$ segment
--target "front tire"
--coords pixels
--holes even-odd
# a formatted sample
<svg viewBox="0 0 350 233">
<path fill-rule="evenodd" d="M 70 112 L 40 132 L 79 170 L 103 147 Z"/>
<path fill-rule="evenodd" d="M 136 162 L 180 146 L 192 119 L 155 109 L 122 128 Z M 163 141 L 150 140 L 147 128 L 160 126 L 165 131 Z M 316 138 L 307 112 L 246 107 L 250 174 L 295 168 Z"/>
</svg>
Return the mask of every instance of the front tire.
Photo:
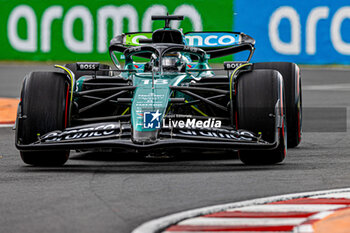
<svg viewBox="0 0 350 233">
<path fill-rule="evenodd" d="M 21 93 L 20 112 L 21 117 L 23 118 L 17 119 L 18 123 L 16 131 L 17 137 L 20 144 L 29 144 L 37 141 L 39 136 L 55 130 L 62 130 L 67 127 L 68 122 L 69 100 L 69 85 L 66 79 L 66 75 L 58 72 L 32 72 L 24 79 Z M 28 151 L 20 151 L 21 157 L 24 163 L 37 166 L 56 166 L 63 165 L 68 159 L 69 155 L 69 151 L 40 151 L 36 152 Z"/>
<path fill-rule="evenodd" d="M 286 98 L 285 96 L 286 104 L 286 117 L 288 129 L 288 138 L 287 143 L 289 148 L 293 148 L 299 145 L 301 141 L 302 135 L 302 98 L 301 85 L 300 70 L 298 66 L 294 63 L 286 62 L 265 62 L 261 63 L 254 63 L 254 69 L 271 69 L 276 70 L 281 73 L 284 83 Z"/>
<path fill-rule="evenodd" d="M 236 125 L 237 129 L 242 129 L 257 133 L 261 133 L 263 141 L 264 140 L 271 143 L 275 141 L 276 133 L 275 116 L 276 112 L 276 106 L 279 110 L 282 121 L 282 125 L 281 128 L 277 128 L 278 132 L 279 143 L 278 147 L 272 150 L 240 150 L 238 153 L 240 160 L 245 164 L 250 165 L 273 164 L 282 162 L 285 158 L 287 149 L 286 148 L 286 127 L 284 117 L 284 104 L 283 81 L 280 73 L 274 70 L 252 70 L 254 71 L 241 74 L 238 78 L 236 89 L 236 100 L 237 106 L 236 113 Z"/>
</svg>

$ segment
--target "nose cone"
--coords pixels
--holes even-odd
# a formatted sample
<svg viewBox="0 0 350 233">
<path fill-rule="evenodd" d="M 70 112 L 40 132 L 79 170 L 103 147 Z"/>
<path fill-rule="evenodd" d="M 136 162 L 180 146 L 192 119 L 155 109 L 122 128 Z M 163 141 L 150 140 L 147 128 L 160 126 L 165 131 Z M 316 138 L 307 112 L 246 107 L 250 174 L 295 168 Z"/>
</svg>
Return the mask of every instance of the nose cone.
<svg viewBox="0 0 350 233">
<path fill-rule="evenodd" d="M 172 92 L 169 86 L 178 86 L 183 81 L 192 77 L 183 74 L 179 75 L 175 74 L 168 74 L 155 76 L 154 85 L 152 85 L 152 76 L 147 76 L 147 74 L 139 75 L 134 76 L 134 85 L 137 87 L 134 92 L 131 110 L 131 122 L 133 130 L 132 133 L 132 139 L 134 143 L 143 144 L 155 143 L 158 138 L 159 132 L 162 126 L 162 122 L 167 110 L 170 96 Z"/>
<path fill-rule="evenodd" d="M 154 88 L 148 85 L 139 85 L 135 91 L 131 109 L 132 109 L 131 119 L 133 131 L 132 132 L 132 139 L 134 143 L 143 144 L 155 143 L 158 137 L 159 131 L 162 126 L 162 120 L 165 114 L 167 109 L 170 96 L 170 88 L 166 85 Z"/>
<path fill-rule="evenodd" d="M 141 144 L 146 144 L 155 143 L 157 140 L 160 128 L 162 127 L 162 119 L 165 113 L 165 108 L 161 108 L 154 111 L 154 108 L 150 109 L 146 109 L 142 111 L 144 112 L 138 114 L 142 117 L 135 118 L 137 119 L 137 126 L 139 127 L 133 127 L 132 135 L 132 139 L 134 143 Z"/>
<path fill-rule="evenodd" d="M 133 131 L 132 140 L 135 144 L 151 144 L 156 142 L 158 138 L 159 130 L 147 131 L 138 131 L 134 129 Z"/>
</svg>

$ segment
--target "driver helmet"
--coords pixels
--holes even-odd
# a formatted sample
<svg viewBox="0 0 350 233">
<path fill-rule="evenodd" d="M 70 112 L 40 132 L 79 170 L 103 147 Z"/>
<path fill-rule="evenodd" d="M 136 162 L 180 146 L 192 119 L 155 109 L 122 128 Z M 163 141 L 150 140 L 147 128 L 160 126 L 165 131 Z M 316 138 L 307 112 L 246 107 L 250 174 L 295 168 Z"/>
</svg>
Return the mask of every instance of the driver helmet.
<svg viewBox="0 0 350 233">
<path fill-rule="evenodd" d="M 171 71 L 175 72 L 177 71 L 181 71 L 182 68 L 184 64 L 183 63 L 182 57 L 180 53 L 178 52 L 174 52 L 176 53 L 167 53 L 163 56 L 162 61 L 162 66 L 164 71 Z"/>
</svg>

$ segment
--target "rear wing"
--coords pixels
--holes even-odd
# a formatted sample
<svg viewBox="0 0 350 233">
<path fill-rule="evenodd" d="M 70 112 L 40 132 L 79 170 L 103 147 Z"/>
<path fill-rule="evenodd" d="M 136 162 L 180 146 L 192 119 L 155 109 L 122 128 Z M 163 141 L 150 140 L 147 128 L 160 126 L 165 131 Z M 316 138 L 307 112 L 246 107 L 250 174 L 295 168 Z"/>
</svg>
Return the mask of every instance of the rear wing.
<svg viewBox="0 0 350 233">
<path fill-rule="evenodd" d="M 249 61 L 253 54 L 254 50 L 255 40 L 251 37 L 243 33 L 237 32 L 220 32 L 188 32 L 183 35 L 184 39 L 183 44 L 192 47 L 197 47 L 202 49 L 206 51 L 206 53 L 210 55 L 210 58 L 215 58 L 229 55 L 243 51 L 250 51 L 250 54 L 247 60 Z M 144 44 L 148 44 L 152 43 L 152 32 L 136 32 L 132 33 L 126 33 L 118 36 L 112 39 L 110 49 L 115 50 L 122 52 L 127 48 L 131 46 L 138 46 Z"/>
<path fill-rule="evenodd" d="M 243 33 L 237 32 L 189 32 L 185 33 L 185 37 L 187 45 L 200 48 L 204 50 L 209 54 L 211 58 L 215 58 L 229 55 L 243 51 L 250 50 L 250 54 L 247 60 L 249 61 L 253 54 L 254 50 L 255 40 L 251 37 Z"/>
<path fill-rule="evenodd" d="M 238 45 L 244 43 L 249 43 L 253 45 L 255 44 L 255 40 L 249 36 L 245 34 L 238 32 L 188 32 L 184 34 L 185 36 L 186 41 L 187 45 L 204 49 L 212 49 L 222 47 L 229 47 Z"/>
</svg>

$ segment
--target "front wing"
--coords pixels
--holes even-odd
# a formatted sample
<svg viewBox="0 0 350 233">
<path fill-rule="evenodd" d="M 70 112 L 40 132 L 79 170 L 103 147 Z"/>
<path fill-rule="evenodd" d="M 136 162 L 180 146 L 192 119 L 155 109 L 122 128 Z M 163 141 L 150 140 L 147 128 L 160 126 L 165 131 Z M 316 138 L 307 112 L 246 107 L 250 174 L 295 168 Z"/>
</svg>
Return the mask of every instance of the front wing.
<svg viewBox="0 0 350 233">
<path fill-rule="evenodd" d="M 109 122 L 105 123 L 101 123 L 85 125 L 77 127 L 68 128 L 62 131 L 55 131 L 39 137 L 36 142 L 29 144 L 22 144 L 18 138 L 16 138 L 16 147 L 21 151 L 80 150 L 127 149 L 141 151 L 151 151 L 155 149 L 170 149 L 174 148 L 191 149 L 207 149 L 224 150 L 228 149 L 247 150 L 270 150 L 275 149 L 279 144 L 278 127 L 276 123 L 275 138 L 274 142 L 267 142 L 261 139 L 261 135 L 257 135 L 251 132 L 243 130 L 236 130 L 232 128 L 202 128 L 198 129 L 188 128 L 164 128 L 159 130 L 158 135 L 158 139 L 153 142 L 141 144 L 133 141 L 131 133 L 132 129 L 130 124 L 115 122 Z"/>
</svg>

